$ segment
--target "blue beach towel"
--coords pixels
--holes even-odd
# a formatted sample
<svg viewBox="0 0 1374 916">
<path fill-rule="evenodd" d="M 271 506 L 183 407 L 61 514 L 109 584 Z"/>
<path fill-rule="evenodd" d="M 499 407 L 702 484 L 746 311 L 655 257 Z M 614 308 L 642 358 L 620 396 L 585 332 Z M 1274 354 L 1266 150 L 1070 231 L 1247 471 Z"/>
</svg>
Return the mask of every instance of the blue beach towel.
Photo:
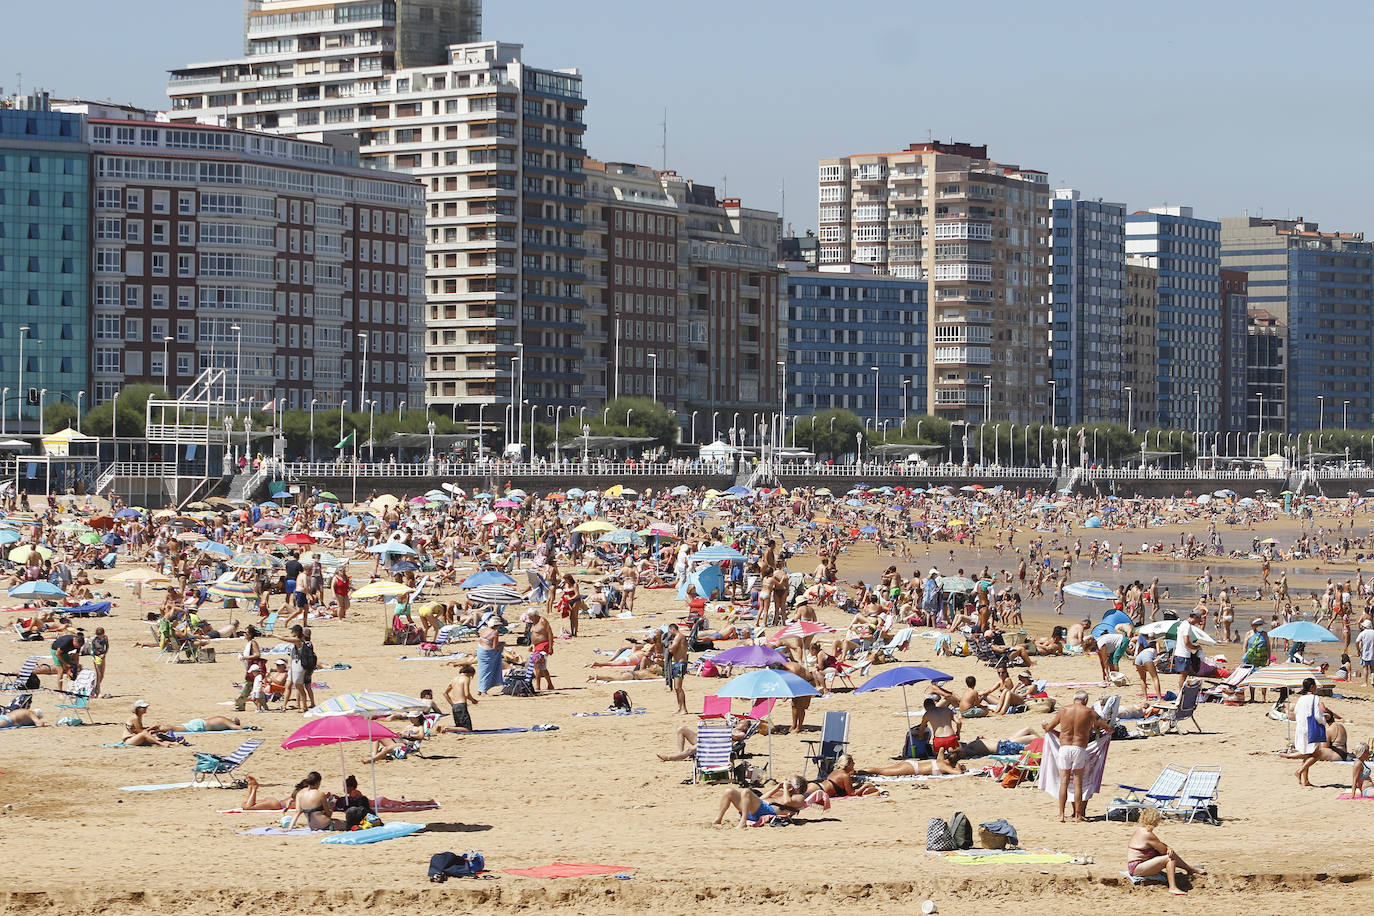
<svg viewBox="0 0 1374 916">
<path fill-rule="evenodd" d="M 402 822 L 392 822 L 379 827 L 333 834 L 321 840 L 321 844 L 338 845 L 363 845 L 411 835 L 424 829 L 426 825 Z"/>
</svg>

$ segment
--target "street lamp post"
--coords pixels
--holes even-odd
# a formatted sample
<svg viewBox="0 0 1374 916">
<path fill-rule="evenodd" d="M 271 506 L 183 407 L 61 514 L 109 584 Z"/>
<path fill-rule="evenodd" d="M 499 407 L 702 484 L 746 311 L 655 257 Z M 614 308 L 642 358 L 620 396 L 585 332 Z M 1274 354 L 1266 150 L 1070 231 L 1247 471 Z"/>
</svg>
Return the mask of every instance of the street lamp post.
<svg viewBox="0 0 1374 916">
<path fill-rule="evenodd" d="M 113 442 L 113 456 L 112 461 L 117 463 L 118 457 L 117 422 L 117 413 L 118 391 L 114 391 L 112 398 L 112 431 L 111 438 Z"/>
<path fill-rule="evenodd" d="M 873 427 L 876 432 L 878 426 L 878 419 L 880 391 L 879 387 L 880 383 L 880 368 L 872 365 L 871 370 L 874 374 L 874 388 L 875 394 L 873 418 Z"/>
<path fill-rule="evenodd" d="M 779 442 L 781 447 L 786 448 L 786 361 L 779 360 L 775 362 L 779 370 L 780 394 L 780 403 Z"/>
<path fill-rule="evenodd" d="M 30 325 L 20 326 L 18 375 L 17 424 L 17 431 L 21 436 L 23 432 L 23 408 L 26 398 L 26 394 L 23 382 L 23 375 L 25 370 L 24 351 L 24 342 L 30 331 Z"/>
<path fill-rule="evenodd" d="M 407 404 L 407 400 L 403 399 L 399 401 L 398 410 L 398 419 L 403 421 L 404 417 L 405 408 Z"/>
<path fill-rule="evenodd" d="M 588 461 L 588 450 L 590 426 L 585 424 L 582 426 L 583 440 L 583 451 L 582 462 L 585 468 Z"/>
<path fill-rule="evenodd" d="M 6 421 L 7 417 L 4 402 L 8 400 L 8 394 L 11 388 L 6 385 L 0 392 L 0 435 L 6 435 Z"/>
<path fill-rule="evenodd" d="M 555 425 L 554 445 L 555 463 L 561 461 L 561 451 L 559 443 L 559 438 L 561 414 L 561 405 L 554 407 Z"/>
<path fill-rule="evenodd" d="M 1051 426 L 1053 430 L 1056 427 L 1057 423 L 1057 381 L 1051 378 L 1048 382 L 1051 388 Z"/>
<path fill-rule="evenodd" d="M 356 336 L 362 341 L 362 355 L 360 380 L 359 403 L 360 407 L 365 407 L 368 403 L 366 396 L 366 388 L 368 377 L 368 361 L 369 335 L 360 331 Z"/>
<path fill-rule="evenodd" d="M 860 467 L 862 466 L 862 443 L 863 435 L 861 431 L 856 431 L 855 435 L 856 443 L 856 465 Z"/>
<path fill-rule="evenodd" d="M 626 412 L 626 421 L 625 425 L 628 433 L 630 421 L 630 416 L 633 412 L 633 408 L 628 408 Z"/>
<path fill-rule="evenodd" d="M 436 425 L 434 421 L 430 420 L 427 424 L 427 428 L 429 436 L 429 464 L 430 472 L 433 473 L 436 466 L 436 458 L 435 441 Z"/>
<path fill-rule="evenodd" d="M 1348 406 L 1350 401 L 1347 399 L 1343 401 L 1342 416 L 1342 430 L 1348 430 Z"/>
<path fill-rule="evenodd" d="M 377 403 L 375 399 L 367 402 L 369 411 L 369 463 L 375 463 L 375 450 L 374 427 L 375 410 Z"/>
<path fill-rule="evenodd" d="M 651 352 L 647 354 L 651 362 L 651 401 L 657 403 L 657 378 L 658 356 L 657 352 Z"/>
<path fill-rule="evenodd" d="M 44 388 L 39 390 L 39 400 L 38 404 L 39 412 L 39 421 L 38 432 L 40 437 L 45 434 L 44 417 L 45 397 L 48 389 Z"/>
<path fill-rule="evenodd" d="M 519 454 L 523 454 L 523 406 L 524 401 L 523 376 L 523 342 L 516 341 L 514 345 L 516 350 L 517 374 L 515 382 L 516 386 L 516 396 L 513 401 L 516 413 L 516 442 L 521 448 Z M 533 426 L 533 415 L 531 421 Z M 533 452 L 531 447 L 531 457 Z"/>
<path fill-rule="evenodd" d="M 236 324 L 231 326 L 230 330 L 236 333 L 236 354 L 235 413 L 237 414 L 240 408 L 241 400 L 242 343 L 242 327 Z"/>
<path fill-rule="evenodd" d="M 718 412 L 714 410 L 711 415 L 711 442 L 713 443 L 717 441 L 717 422 Z"/>
<path fill-rule="evenodd" d="M 171 391 L 169 385 L 169 343 L 174 339 L 169 335 L 163 337 L 164 350 L 163 355 L 164 359 L 163 384 L 164 390 L 170 395 Z"/>
<path fill-rule="evenodd" d="M 1128 432 L 1133 434 L 1134 430 L 1133 425 L 1133 390 L 1132 386 L 1123 386 L 1128 396 L 1128 407 L 1127 422 Z"/>
<path fill-rule="evenodd" d="M 985 424 L 990 418 L 990 401 L 992 377 L 989 374 L 984 376 L 985 381 L 984 385 L 985 397 L 985 408 L 983 418 Z M 981 451 L 980 453 L 980 462 L 981 460 Z"/>
<path fill-rule="evenodd" d="M 692 444 L 695 444 L 695 428 L 696 418 L 698 411 L 695 410 L 691 412 L 690 419 L 690 439 Z"/>
<path fill-rule="evenodd" d="M 1319 403 L 1319 432 L 1324 430 L 1324 396 L 1318 394 L 1317 399 Z M 22 388 L 22 381 L 21 383 L 21 390 Z"/>
<path fill-rule="evenodd" d="M 477 457 L 479 461 L 484 451 L 484 437 L 483 416 L 485 404 L 479 401 L 478 408 L 477 439 Z"/>
<path fill-rule="evenodd" d="M 1000 422 L 994 425 L 994 467 L 1000 467 Z"/>
<path fill-rule="evenodd" d="M 82 428 L 82 403 L 86 393 L 83 389 L 77 392 L 77 432 L 80 433 Z"/>
<path fill-rule="evenodd" d="M 315 407 L 318 401 L 318 398 L 312 398 L 309 403 L 309 408 L 310 462 L 313 464 L 316 458 L 314 434 L 314 415 Z"/>
</svg>

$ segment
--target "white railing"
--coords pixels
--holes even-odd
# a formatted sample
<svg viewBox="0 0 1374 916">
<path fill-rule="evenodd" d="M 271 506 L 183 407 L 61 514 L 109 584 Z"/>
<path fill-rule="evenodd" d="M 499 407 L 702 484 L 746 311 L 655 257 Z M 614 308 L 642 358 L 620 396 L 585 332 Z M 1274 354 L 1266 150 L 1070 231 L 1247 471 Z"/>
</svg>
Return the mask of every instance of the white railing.
<svg viewBox="0 0 1374 916">
<path fill-rule="evenodd" d="M 286 480 L 319 477 L 395 477 L 399 478 L 504 476 L 517 477 L 549 477 L 575 475 L 629 477 L 684 475 L 716 476 L 732 474 L 736 471 L 729 463 L 685 461 L 655 462 L 615 462 L 590 459 L 584 464 L 581 460 L 566 459 L 561 461 L 526 463 L 503 461 L 471 462 L 438 461 L 432 465 L 428 462 L 300 462 L 288 463 L 285 467 Z"/>
</svg>

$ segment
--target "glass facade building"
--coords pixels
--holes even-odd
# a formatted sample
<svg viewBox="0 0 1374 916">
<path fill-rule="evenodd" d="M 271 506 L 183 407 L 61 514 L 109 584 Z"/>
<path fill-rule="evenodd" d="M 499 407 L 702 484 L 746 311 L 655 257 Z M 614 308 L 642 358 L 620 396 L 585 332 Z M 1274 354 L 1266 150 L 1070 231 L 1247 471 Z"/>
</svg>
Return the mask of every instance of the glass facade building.
<svg viewBox="0 0 1374 916">
<path fill-rule="evenodd" d="M 848 409 L 871 424 L 876 414 L 878 422 L 896 430 L 905 416 L 923 414 L 926 401 L 927 337 L 927 282 L 873 274 L 861 267 L 796 271 L 788 274 L 788 294 L 786 403 L 789 415 L 799 416 L 831 409 Z"/>
<path fill-rule="evenodd" d="M 1161 207 L 1131 214 L 1126 219 L 1126 255 L 1142 258 L 1144 265 L 1158 270 L 1158 378 L 1157 382 L 1158 422 L 1164 428 L 1213 433 L 1222 428 L 1222 358 L 1224 327 L 1220 281 L 1221 247 L 1219 222 L 1194 217 L 1191 207 Z"/>
<path fill-rule="evenodd" d="M 89 343 L 90 207 L 90 152 L 80 115 L 49 111 L 44 97 L 15 101 L 14 107 L 0 108 L 0 384 L 8 388 L 3 408 L 7 432 L 13 433 L 22 410 L 23 429 L 36 432 L 39 414 L 38 393 L 46 389 L 43 401 L 47 406 L 64 401 L 75 406 L 79 393 L 87 388 Z"/>
</svg>

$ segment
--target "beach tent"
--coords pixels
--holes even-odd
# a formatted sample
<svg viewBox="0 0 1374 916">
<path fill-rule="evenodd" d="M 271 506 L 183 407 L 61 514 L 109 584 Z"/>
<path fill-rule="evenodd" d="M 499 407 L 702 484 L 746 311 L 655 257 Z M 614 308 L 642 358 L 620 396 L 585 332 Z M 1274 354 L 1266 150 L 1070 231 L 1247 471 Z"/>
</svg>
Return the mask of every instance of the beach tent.
<svg viewBox="0 0 1374 916">
<path fill-rule="evenodd" d="M 1120 624 L 1133 624 L 1131 618 L 1121 610 L 1113 610 L 1104 615 L 1100 623 L 1093 628 L 1091 635 L 1095 638 L 1111 632 Z"/>
<path fill-rule="evenodd" d="M 688 586 L 694 586 L 698 595 L 709 600 L 716 600 L 724 594 L 724 578 L 720 566 L 713 564 L 691 573 L 680 581 L 677 596 L 678 600 L 685 600 L 687 596 L 687 590 Z"/>
</svg>

